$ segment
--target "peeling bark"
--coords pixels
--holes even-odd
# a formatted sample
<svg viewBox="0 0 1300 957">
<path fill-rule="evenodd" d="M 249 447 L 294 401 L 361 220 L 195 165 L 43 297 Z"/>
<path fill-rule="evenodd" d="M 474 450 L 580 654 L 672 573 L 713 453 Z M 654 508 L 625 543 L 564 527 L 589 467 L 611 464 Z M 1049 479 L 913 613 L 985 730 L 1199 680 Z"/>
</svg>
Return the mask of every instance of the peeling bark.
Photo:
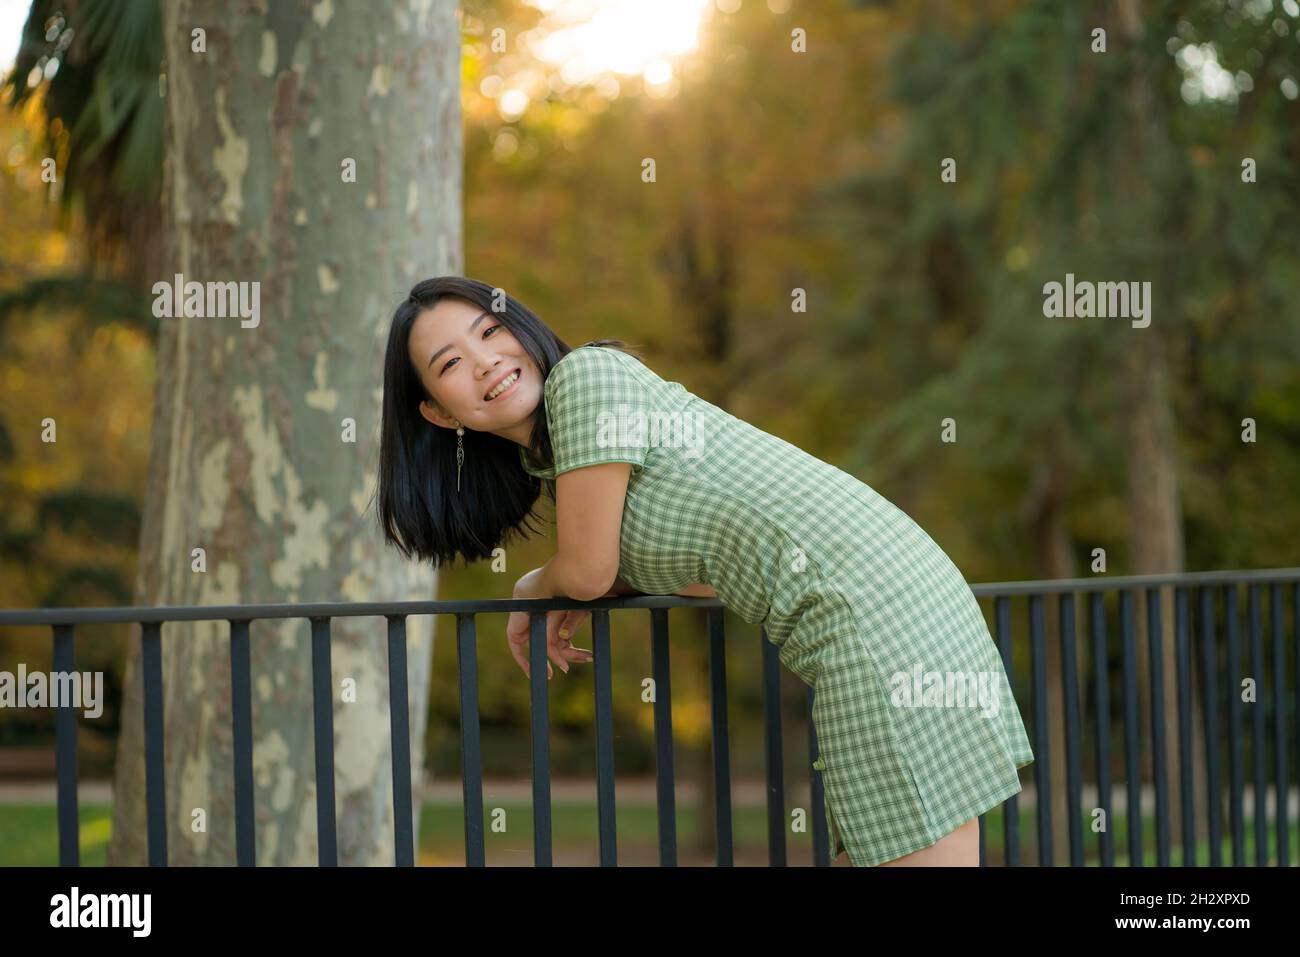
<svg viewBox="0 0 1300 957">
<path fill-rule="evenodd" d="M 356 4 L 247 4 L 218 0 L 163 4 L 168 86 L 164 189 L 165 279 L 180 272 L 188 282 L 260 282 L 260 322 L 243 328 L 239 316 L 161 319 L 153 440 L 136 589 L 139 605 L 426 599 L 435 596 L 434 576 L 383 547 L 370 503 L 377 457 L 383 351 L 391 306 L 417 279 L 462 270 L 459 32 L 453 0 Z M 168 853 L 172 864 L 233 864 L 235 840 L 228 625 L 198 622 L 163 626 Z M 315 864 L 317 858 L 309 624 L 292 619 L 255 622 L 251 629 L 257 863 L 267 865 Z M 336 796 L 340 864 L 392 864 L 393 836 L 385 621 L 368 618 L 335 620 L 332 641 Z M 144 864 L 146 849 L 138 627 L 129 650 L 109 864 Z M 412 771 L 419 783 L 432 650 L 432 622 L 420 617 L 409 622 Z M 197 24 L 209 31 L 207 53 L 190 52 L 189 31 Z M 338 164 L 345 155 L 360 159 L 355 183 L 341 182 Z M 356 443 L 342 441 L 341 419 L 357 420 Z M 206 550 L 207 571 L 191 571 L 191 550 Z M 357 702 L 342 701 L 341 682 L 355 679 Z M 206 832 L 190 828 L 194 808 L 206 811 Z"/>
</svg>

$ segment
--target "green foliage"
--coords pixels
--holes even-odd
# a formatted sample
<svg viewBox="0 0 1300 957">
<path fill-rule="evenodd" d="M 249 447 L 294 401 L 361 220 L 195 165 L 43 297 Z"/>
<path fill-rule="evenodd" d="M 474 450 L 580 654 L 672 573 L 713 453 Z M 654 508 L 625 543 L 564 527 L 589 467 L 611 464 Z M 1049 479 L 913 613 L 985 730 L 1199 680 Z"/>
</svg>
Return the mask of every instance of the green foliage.
<svg viewBox="0 0 1300 957">
<path fill-rule="evenodd" d="M 124 325 L 146 333 L 152 341 L 157 338 L 158 320 L 153 316 L 148 299 L 132 286 L 117 280 L 85 276 L 56 276 L 33 278 L 14 289 L 0 292 L 0 340 L 11 325 L 25 317 L 65 311 L 77 318 L 80 325 L 79 331 L 85 336 L 97 328 L 110 325 Z"/>
<path fill-rule="evenodd" d="M 137 542 L 141 518 L 139 504 L 133 499 L 117 495 L 97 493 L 76 489 L 52 493 L 42 498 L 37 508 L 37 526 L 43 530 L 58 528 L 64 531 L 95 536 L 104 541 L 113 541 L 132 546 Z"/>
<path fill-rule="evenodd" d="M 84 0 L 65 14 L 65 6 L 52 0 L 33 0 L 8 94 L 11 106 L 19 106 L 44 86 L 44 108 L 51 119 L 58 117 L 71 132 L 74 147 L 68 156 L 66 199 L 82 193 L 102 202 L 125 196 L 139 202 L 156 202 L 162 164 L 163 102 L 158 86 L 162 54 L 161 15 L 158 0 Z M 52 60 L 59 62 L 56 75 L 35 86 L 27 85 L 30 70 Z"/>
<path fill-rule="evenodd" d="M 922 13 L 900 35 L 887 67 L 891 99 L 904 111 L 906 130 L 877 166 L 828 185 L 827 195 L 852 209 L 818 217 L 860 243 L 858 295 L 835 323 L 845 350 L 872 346 L 894 378 L 850 372 L 840 395 L 849 406 L 879 405 L 882 413 L 859 430 L 845 467 L 889 485 L 925 473 L 961 487 L 963 472 L 1030 476 L 1048 453 L 1071 475 L 1079 518 L 1098 509 L 1098 495 L 1124 499 L 1126 420 L 1133 412 L 1118 369 L 1140 334 L 1161 338 L 1175 386 L 1170 398 L 1187 481 L 1196 463 L 1214 461 L 1261 478 L 1263 457 L 1281 466 L 1293 437 L 1268 395 L 1299 390 L 1300 320 L 1294 308 L 1300 272 L 1293 250 L 1300 246 L 1300 153 L 1285 132 L 1300 120 L 1298 104 L 1279 93 L 1279 80 L 1300 75 L 1294 22 L 1283 36 L 1270 21 L 1235 15 L 1223 2 L 1137 4 L 1144 17 L 1141 40 L 1129 41 L 1110 7 L 1092 9 L 1064 0 L 1030 0 L 956 24 Z M 1043 282 L 1063 280 L 1068 271 L 1080 279 L 1152 280 L 1155 312 L 1153 328 L 1133 331 L 1113 320 L 1047 321 L 1041 314 Z M 1212 44 L 1225 70 L 1253 77 L 1253 89 L 1231 100 L 1187 102 L 1176 52 L 1188 45 Z M 1226 540 L 1242 533 L 1240 514 L 1227 515 L 1216 497 L 1186 497 L 1186 517 L 1212 536 L 1191 544 L 1190 567 L 1221 567 Z M 963 523 L 985 542 L 1017 507 L 1015 480 L 999 483 L 998 499 L 980 504 L 967 498 Z M 1277 473 L 1237 508 L 1270 512 L 1289 483 Z M 1243 446 L 1237 437 L 1242 416 L 1269 419 L 1267 448 Z M 942 418 L 960 418 L 957 447 L 936 442 Z M 1259 163 L 1259 182 L 1243 184 L 1239 164 L 1245 155 Z M 957 182 L 940 182 L 940 162 L 956 159 Z M 1107 29 L 1107 52 L 1090 50 L 1092 30 Z M 1289 536 L 1300 532 L 1293 509 L 1288 512 Z"/>
</svg>

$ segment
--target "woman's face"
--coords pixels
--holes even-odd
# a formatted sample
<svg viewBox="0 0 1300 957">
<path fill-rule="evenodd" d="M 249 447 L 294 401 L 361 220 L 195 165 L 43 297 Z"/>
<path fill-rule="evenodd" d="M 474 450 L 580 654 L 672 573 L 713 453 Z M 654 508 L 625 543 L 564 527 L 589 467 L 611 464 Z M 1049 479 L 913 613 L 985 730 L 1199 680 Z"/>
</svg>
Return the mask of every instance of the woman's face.
<svg viewBox="0 0 1300 957">
<path fill-rule="evenodd" d="M 531 440 L 532 417 L 542 397 L 542 374 L 525 349 L 494 314 L 464 300 L 446 297 L 419 315 L 412 326 L 409 338 L 410 359 L 435 403 L 421 402 L 421 414 L 432 424 L 455 429 L 457 420 L 467 429 L 493 433 L 527 446 Z"/>
</svg>

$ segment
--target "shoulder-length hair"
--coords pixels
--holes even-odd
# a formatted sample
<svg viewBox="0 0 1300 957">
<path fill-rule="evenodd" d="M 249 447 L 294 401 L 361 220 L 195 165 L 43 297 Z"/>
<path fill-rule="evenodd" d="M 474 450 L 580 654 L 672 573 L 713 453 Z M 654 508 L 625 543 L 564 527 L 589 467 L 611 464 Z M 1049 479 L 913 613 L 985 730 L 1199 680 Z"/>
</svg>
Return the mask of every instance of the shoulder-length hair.
<svg viewBox="0 0 1300 957">
<path fill-rule="evenodd" d="M 544 486 L 553 498 L 555 486 L 523 470 L 517 443 L 491 433 L 466 429 L 462 438 L 465 456 L 457 491 L 456 430 L 433 425 L 419 413 L 420 401 L 432 401 L 409 354 L 409 334 L 417 318 L 444 297 L 456 297 L 489 312 L 520 342 L 546 380 L 555 364 L 572 349 L 527 307 L 501 289 L 468 277 L 445 276 L 421 280 L 394 312 L 386 346 L 376 499 L 378 519 L 385 539 L 405 556 L 441 566 L 460 556 L 467 562 L 490 558 L 494 549 L 536 531 L 530 520 L 537 517 L 533 508 Z M 534 413 L 530 454 L 536 462 L 549 465 L 553 460 L 543 398 Z M 585 343 L 636 353 L 619 339 L 600 339 Z"/>
</svg>

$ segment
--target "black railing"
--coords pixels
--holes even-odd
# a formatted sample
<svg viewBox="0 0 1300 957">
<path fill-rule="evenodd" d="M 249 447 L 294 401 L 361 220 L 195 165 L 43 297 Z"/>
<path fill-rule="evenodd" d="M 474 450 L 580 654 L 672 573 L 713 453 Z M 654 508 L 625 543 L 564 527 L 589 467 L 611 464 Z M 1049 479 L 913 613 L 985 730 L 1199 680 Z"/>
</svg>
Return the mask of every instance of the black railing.
<svg viewBox="0 0 1300 957">
<path fill-rule="evenodd" d="M 1144 839 L 1135 604 L 1140 591 L 1146 594 L 1151 775 L 1154 791 L 1157 864 L 1170 865 L 1169 792 L 1160 591 L 1173 587 L 1182 864 L 1197 864 L 1197 824 L 1193 810 L 1193 687 L 1201 688 L 1210 865 L 1222 864 L 1220 749 L 1227 745 L 1232 864 L 1245 864 L 1244 799 L 1245 737 L 1240 693 L 1227 693 L 1228 732 L 1221 740 L 1219 674 L 1226 693 L 1243 685 L 1236 589 L 1249 589 L 1250 675 L 1256 679 L 1250 757 L 1253 773 L 1256 864 L 1268 865 L 1268 713 L 1272 715 L 1276 864 L 1288 866 L 1289 728 L 1300 742 L 1296 689 L 1300 687 L 1300 568 L 1260 571 L 1001 583 L 972 586 L 977 597 L 993 599 L 995 637 L 1008 673 L 1016 684 L 1011 601 L 1027 597 L 1031 691 L 1032 715 L 1026 717 L 1035 755 L 1033 789 L 1039 864 L 1054 864 L 1052 766 L 1057 759 L 1049 737 L 1046 596 L 1055 595 L 1065 749 L 1065 796 L 1070 865 L 1085 864 L 1083 770 L 1086 699 L 1081 693 L 1074 597 L 1088 593 L 1096 806 L 1107 825 L 1096 832 L 1098 864 L 1113 867 L 1111 651 L 1106 595 L 1118 595 L 1129 863 L 1142 864 Z M 53 628 L 54 672 L 75 672 L 74 627 L 83 624 L 138 623 L 142 626 L 143 705 L 148 863 L 167 864 L 161 624 L 182 621 L 229 621 L 237 864 L 251 867 L 256 858 L 249 623 L 261 619 L 304 618 L 310 621 L 319 864 L 337 865 L 330 635 L 332 619 L 374 616 L 387 619 L 390 718 L 396 865 L 415 864 L 407 684 L 406 618 L 411 615 L 456 615 L 466 864 L 485 865 L 475 616 L 482 613 L 529 612 L 534 864 L 549 865 L 552 860 L 548 691 L 546 672 L 546 611 L 582 606 L 592 612 L 600 865 L 616 865 L 610 610 L 650 611 L 660 864 L 677 864 L 668 617 L 670 607 L 707 608 L 716 861 L 722 867 L 734 863 L 723 605 L 718 599 L 642 596 L 576 602 L 566 599 L 0 610 L 0 626 L 43 626 Z M 786 811 L 778 651 L 761 630 L 769 864 L 786 865 Z M 59 864 L 79 865 L 75 702 L 55 714 Z M 814 864 L 826 866 L 831 854 L 820 776 L 809 769 Z M 1019 796 L 1001 806 L 1003 863 L 1021 864 Z M 1283 588 L 1291 585 L 1293 686 L 1288 693 Z M 1268 586 L 1272 656 L 1265 658 L 1261 607 L 1263 587 Z M 807 704 L 810 765 L 818 757 L 810 687 Z M 1200 624 L 1200 657 L 1192 653 L 1190 595 Z M 988 863 L 986 817 L 980 817 L 980 863 Z"/>
<path fill-rule="evenodd" d="M 1170 786 L 1167 775 L 1167 729 L 1164 715 L 1168 682 L 1163 672 L 1162 590 L 1172 588 L 1181 834 L 1181 864 L 1222 866 L 1221 751 L 1226 747 L 1230 770 L 1228 785 L 1233 866 L 1245 865 L 1244 806 L 1245 745 L 1238 589 L 1247 588 L 1249 606 L 1250 676 L 1255 678 L 1251 746 L 1255 864 L 1289 866 L 1290 728 L 1300 745 L 1300 712 L 1296 705 L 1300 678 L 1300 568 L 1004 583 L 972 586 L 977 596 L 994 598 L 997 638 L 1008 673 L 1013 672 L 1010 598 L 1027 595 L 1033 714 L 1030 726 L 1036 760 L 1033 766 L 1039 865 L 1053 864 L 1053 841 L 1051 764 L 1058 759 L 1048 741 L 1045 596 L 1056 595 L 1064 718 L 1069 864 L 1085 864 L 1082 773 L 1084 719 L 1078 671 L 1074 595 L 1089 594 L 1096 794 L 1103 821 L 1114 821 L 1111 744 L 1110 661 L 1113 648 L 1105 599 L 1111 591 L 1118 597 L 1129 864 L 1141 866 L 1144 856 L 1140 722 L 1136 612 L 1137 594 L 1145 593 L 1148 673 L 1146 697 L 1150 718 L 1150 766 L 1153 785 L 1157 866 L 1171 865 Z M 1203 736 L 1208 860 L 1199 860 L 1193 785 L 1196 763 L 1193 707 L 1199 687 Z M 1016 796 L 1005 805 L 1005 864 L 1021 864 Z M 1268 835 L 1269 759 L 1266 724 L 1271 714 L 1275 860 L 1270 856 Z M 1096 831 L 1098 858 L 1103 867 L 1115 865 L 1114 831 L 1108 826 Z M 1288 690 L 1284 589 L 1291 590 L 1291 647 L 1294 681 Z M 1267 585 L 1272 657 L 1265 659 L 1261 605 Z M 1226 695 L 1228 722 L 1226 742 L 1219 739 Z M 1200 658 L 1192 650 L 1192 633 L 1200 632 Z M 1191 607 L 1195 606 L 1198 629 L 1193 627 Z M 1217 676 L 1226 678 L 1221 693 Z"/>
</svg>

